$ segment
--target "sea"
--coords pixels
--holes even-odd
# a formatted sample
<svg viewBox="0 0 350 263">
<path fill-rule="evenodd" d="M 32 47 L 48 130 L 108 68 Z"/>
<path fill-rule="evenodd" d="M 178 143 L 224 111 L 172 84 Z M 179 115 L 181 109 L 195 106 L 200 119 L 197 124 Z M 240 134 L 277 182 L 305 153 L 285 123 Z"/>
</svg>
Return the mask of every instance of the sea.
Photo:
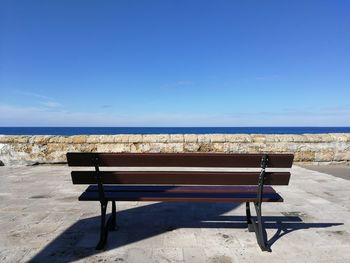
<svg viewBox="0 0 350 263">
<path fill-rule="evenodd" d="M 311 134 L 326 133 L 350 133 L 350 127 L 0 127 L 0 135 L 59 135 L 63 136 L 78 135 L 101 135 L 130 134 L 303 134 L 307 133 Z"/>
</svg>

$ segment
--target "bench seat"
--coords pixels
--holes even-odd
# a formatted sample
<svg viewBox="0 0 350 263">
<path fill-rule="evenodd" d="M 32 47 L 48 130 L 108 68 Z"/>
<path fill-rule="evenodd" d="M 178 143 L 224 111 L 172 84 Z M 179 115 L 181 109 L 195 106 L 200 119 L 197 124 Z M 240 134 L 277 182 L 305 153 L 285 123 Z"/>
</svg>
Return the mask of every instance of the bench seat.
<svg viewBox="0 0 350 263">
<path fill-rule="evenodd" d="M 258 186 L 146 186 L 142 185 L 136 186 L 127 186 L 123 185 L 119 186 L 111 185 L 104 185 L 104 192 L 106 200 L 111 201 L 156 201 L 179 202 L 179 201 L 190 202 L 257 202 L 257 196 Z M 80 201 L 97 201 L 100 199 L 97 185 L 90 185 L 81 195 L 79 198 Z M 283 202 L 283 198 L 270 186 L 264 186 L 262 200 L 265 202 Z"/>
</svg>

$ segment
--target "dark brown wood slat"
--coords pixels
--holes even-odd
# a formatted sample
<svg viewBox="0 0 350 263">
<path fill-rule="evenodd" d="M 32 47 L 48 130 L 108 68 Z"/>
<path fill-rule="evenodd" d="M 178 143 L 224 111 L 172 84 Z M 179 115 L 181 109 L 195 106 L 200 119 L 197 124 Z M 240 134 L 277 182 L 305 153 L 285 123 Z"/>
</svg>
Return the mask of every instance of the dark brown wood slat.
<svg viewBox="0 0 350 263">
<path fill-rule="evenodd" d="M 156 184 L 177 185 L 175 184 L 184 185 L 257 185 L 259 174 L 258 172 L 189 172 L 185 171 L 181 172 L 175 172 L 171 171 L 163 172 L 160 171 L 156 172 L 122 172 L 105 171 L 100 172 L 103 184 Z M 264 183 L 266 185 L 288 185 L 290 176 L 290 172 L 267 172 Z M 73 184 L 96 184 L 97 180 L 93 171 L 75 171 L 71 172 Z"/>
<path fill-rule="evenodd" d="M 254 193 L 256 194 L 258 190 L 258 186 L 144 186 L 146 185 L 141 186 L 137 186 L 113 185 L 114 186 L 108 185 L 103 186 L 105 192 L 163 192 L 186 193 L 194 193 L 198 192 L 203 193 L 243 193 L 241 192 L 250 193 Z M 263 193 L 275 193 L 276 191 L 270 186 L 264 186 Z M 97 192 L 98 190 L 97 185 L 91 185 L 84 191 L 89 192 Z"/>
<path fill-rule="evenodd" d="M 152 167 L 260 167 L 262 154 L 235 154 L 213 153 L 131 153 L 67 153 L 67 159 L 69 166 L 94 166 L 94 161 L 97 156 L 99 159 L 98 166 L 111 166 Z M 269 158 L 268 167 L 275 168 L 288 168 L 292 166 L 293 158 L 293 154 L 268 154 Z"/>
<path fill-rule="evenodd" d="M 252 193 L 237 193 L 233 194 L 203 193 L 181 193 L 147 192 L 105 192 L 105 197 L 107 200 L 122 201 L 155 201 L 178 202 L 256 202 L 257 198 L 256 194 Z M 270 193 L 264 194 L 262 198 L 263 202 L 283 202 L 283 198 L 279 194 L 275 193 Z M 80 201 L 98 201 L 99 197 L 98 192 L 84 192 L 79 198 Z"/>
</svg>

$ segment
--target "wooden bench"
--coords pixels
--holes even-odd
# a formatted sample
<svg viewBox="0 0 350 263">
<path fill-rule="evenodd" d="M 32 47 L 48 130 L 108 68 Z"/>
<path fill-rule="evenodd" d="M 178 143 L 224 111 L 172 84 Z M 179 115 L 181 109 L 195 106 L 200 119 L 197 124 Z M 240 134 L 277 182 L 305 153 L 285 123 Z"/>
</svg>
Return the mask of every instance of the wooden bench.
<svg viewBox="0 0 350 263">
<path fill-rule="evenodd" d="M 78 199 L 81 201 L 99 201 L 101 206 L 101 220 L 100 239 L 95 249 L 103 249 L 107 240 L 108 231 L 116 228 L 116 201 L 154 201 L 177 202 L 246 202 L 246 217 L 249 232 L 255 232 L 258 244 L 263 251 L 270 251 L 267 241 L 267 237 L 261 212 L 262 202 L 283 202 L 282 197 L 270 185 L 288 185 L 290 177 L 290 172 L 282 171 L 267 172 L 265 168 L 290 168 L 293 164 L 293 154 L 228 154 L 206 153 L 176 153 L 172 154 L 154 153 L 67 153 L 68 166 L 94 167 L 93 171 L 71 171 L 73 184 L 90 184 Z M 128 171 L 102 171 L 99 167 L 175 167 L 179 167 L 232 168 L 259 168 L 252 171 L 229 171 L 223 169 L 214 171 L 177 171 Z M 108 201 L 112 201 L 112 213 L 106 224 L 106 210 Z M 254 204 L 256 212 L 256 217 L 251 217 L 250 203 Z"/>
</svg>

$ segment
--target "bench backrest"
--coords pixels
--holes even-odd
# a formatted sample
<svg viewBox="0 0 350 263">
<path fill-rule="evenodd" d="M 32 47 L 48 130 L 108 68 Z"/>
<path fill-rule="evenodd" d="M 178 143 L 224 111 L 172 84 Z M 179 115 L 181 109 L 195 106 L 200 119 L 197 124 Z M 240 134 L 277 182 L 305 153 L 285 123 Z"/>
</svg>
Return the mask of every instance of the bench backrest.
<svg viewBox="0 0 350 263">
<path fill-rule="evenodd" d="M 79 167 L 93 167 L 97 170 L 101 167 L 173 167 L 238 168 L 260 168 L 263 154 L 234 154 L 212 153 L 106 153 L 67 153 L 68 166 Z M 72 171 L 72 180 L 74 184 L 97 184 L 101 179 L 103 184 L 145 184 L 186 185 L 257 185 L 258 183 L 260 172 L 256 171 L 252 172 L 215 170 L 217 171 L 119 171 L 99 171 L 99 179 L 96 175 L 96 171 Z M 291 168 L 293 160 L 293 154 L 268 154 L 267 168 Z M 290 172 L 277 172 L 266 172 L 264 182 L 265 185 L 288 185 L 290 176 Z"/>
</svg>

